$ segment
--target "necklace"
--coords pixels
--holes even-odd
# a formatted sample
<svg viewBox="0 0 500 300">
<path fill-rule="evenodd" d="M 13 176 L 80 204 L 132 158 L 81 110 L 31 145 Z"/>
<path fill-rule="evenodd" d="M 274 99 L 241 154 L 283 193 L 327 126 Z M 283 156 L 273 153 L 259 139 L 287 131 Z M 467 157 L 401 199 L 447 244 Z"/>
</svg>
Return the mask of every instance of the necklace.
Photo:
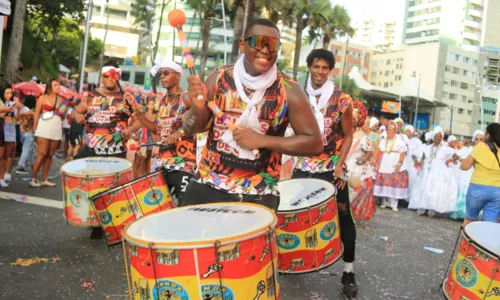
<svg viewBox="0 0 500 300">
<path fill-rule="evenodd" d="M 387 146 L 388 140 L 386 140 L 386 151 L 384 151 L 388 154 L 390 154 L 392 151 L 394 147 L 395 143 L 395 138 L 392 139 L 392 144 L 390 148 L 391 149 L 387 149 Z"/>
</svg>

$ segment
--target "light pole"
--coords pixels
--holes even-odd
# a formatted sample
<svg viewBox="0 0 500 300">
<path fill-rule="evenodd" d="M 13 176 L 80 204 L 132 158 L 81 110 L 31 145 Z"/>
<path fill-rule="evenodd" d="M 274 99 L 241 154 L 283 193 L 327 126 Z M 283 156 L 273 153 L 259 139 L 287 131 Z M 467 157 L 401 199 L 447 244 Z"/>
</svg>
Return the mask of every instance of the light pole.
<svg viewBox="0 0 500 300">
<path fill-rule="evenodd" d="M 455 106 L 451 105 L 450 112 L 451 112 L 450 121 L 450 136 L 452 133 L 452 125 L 453 119 L 454 107 Z"/>
<path fill-rule="evenodd" d="M 90 23 L 92 16 L 92 14 L 93 0 L 89 0 L 88 6 L 86 23 L 83 50 L 83 54 L 81 60 L 80 81 L 79 88 L 79 92 L 80 94 L 83 90 L 84 74 L 84 68 L 85 70 L 87 52 L 89 35 L 90 27 Z"/>
<path fill-rule="evenodd" d="M 418 79 L 418 87 L 417 92 L 416 107 L 414 117 L 414 126 L 416 131 L 420 130 L 419 129 L 417 125 L 418 112 L 419 98 L 420 88 L 421 74 L 419 73 L 417 77 L 417 75 L 415 71 L 414 70 L 412 77 L 414 77 Z"/>
</svg>

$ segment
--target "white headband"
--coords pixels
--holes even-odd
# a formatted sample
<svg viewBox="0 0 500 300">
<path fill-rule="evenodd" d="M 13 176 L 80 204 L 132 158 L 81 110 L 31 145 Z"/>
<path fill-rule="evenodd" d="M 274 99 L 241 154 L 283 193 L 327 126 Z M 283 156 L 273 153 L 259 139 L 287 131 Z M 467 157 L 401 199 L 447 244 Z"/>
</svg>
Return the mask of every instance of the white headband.
<svg viewBox="0 0 500 300">
<path fill-rule="evenodd" d="M 113 67 L 114 66 L 103 66 L 101 70 L 101 74 L 104 74 L 110 71 L 111 70 L 115 70 L 120 76 L 121 78 L 122 73 L 122 69 Z"/>
<path fill-rule="evenodd" d="M 459 140 L 453 135 L 450 135 L 447 140 L 448 144 L 449 143 Z"/>
<path fill-rule="evenodd" d="M 150 73 L 153 77 L 156 76 L 156 75 L 161 68 L 169 68 L 182 75 L 182 67 L 178 64 L 173 61 L 167 59 L 163 60 L 161 57 L 161 55 L 157 53 L 156 57 L 154 61 L 154 66 L 151 68 Z"/>
<path fill-rule="evenodd" d="M 377 118 L 373 117 L 370 119 L 369 126 L 371 128 L 372 128 L 377 125 L 379 124 L 379 120 Z"/>
<path fill-rule="evenodd" d="M 474 141 L 476 139 L 477 135 L 481 135 L 483 136 L 485 135 L 484 131 L 480 130 L 476 130 L 475 132 L 474 130 L 472 141 Z"/>
<path fill-rule="evenodd" d="M 406 127 L 405 125 L 404 131 L 409 130 L 411 133 L 412 136 L 415 132 L 415 130 L 413 126 L 411 125 L 407 125 Z"/>
</svg>

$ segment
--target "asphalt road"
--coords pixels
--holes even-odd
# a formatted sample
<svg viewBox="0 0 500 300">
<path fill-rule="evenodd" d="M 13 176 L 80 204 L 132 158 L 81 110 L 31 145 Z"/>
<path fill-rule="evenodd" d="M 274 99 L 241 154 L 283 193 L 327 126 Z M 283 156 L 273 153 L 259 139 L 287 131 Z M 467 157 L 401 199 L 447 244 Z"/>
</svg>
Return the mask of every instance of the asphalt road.
<svg viewBox="0 0 500 300">
<path fill-rule="evenodd" d="M 34 189 L 28 187 L 27 175 L 14 175 L 10 188 L 0 190 L 0 299 L 8 300 L 27 299 L 103 299 L 128 299 L 125 295 L 127 289 L 122 246 L 107 247 L 104 240 L 89 240 L 89 230 L 67 225 L 62 216 L 62 198 L 59 171 L 62 161 L 56 160 L 50 175 L 56 177 L 57 187 Z M 357 249 L 356 261 L 354 266 L 360 290 L 357 299 L 444 299 L 440 287 L 460 226 L 459 222 L 439 218 L 433 219 L 417 216 L 412 212 L 404 209 L 399 212 L 379 210 L 373 220 L 358 224 Z M 344 299 L 340 279 L 344 264 L 340 261 L 322 271 L 307 274 L 280 276 L 282 299 L 313 300 Z M 39 197 L 61 201 L 60 208 L 48 207 L 8 199 L 9 193 Z M 59 257 L 60 261 L 30 265 L 26 267 L 10 265 L 18 258 L 31 258 L 35 257 L 46 258 Z M 443 249 L 445 254 L 437 254 L 424 250 L 425 246 Z M 93 281 L 93 290 L 82 286 L 86 280 Z M 379 236 L 388 236 L 388 241 L 381 240 Z"/>
</svg>

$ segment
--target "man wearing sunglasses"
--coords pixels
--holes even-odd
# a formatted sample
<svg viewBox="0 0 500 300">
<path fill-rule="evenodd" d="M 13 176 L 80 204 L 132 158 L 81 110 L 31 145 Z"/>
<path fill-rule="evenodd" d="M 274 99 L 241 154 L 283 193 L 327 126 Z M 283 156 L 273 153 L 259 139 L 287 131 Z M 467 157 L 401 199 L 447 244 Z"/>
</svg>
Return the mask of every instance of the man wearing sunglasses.
<svg viewBox="0 0 500 300">
<path fill-rule="evenodd" d="M 153 148 L 151 164 L 151 170 L 153 171 L 160 167 L 166 170 L 166 180 L 171 193 L 176 196 L 174 200 L 176 206 L 181 202 L 184 197 L 186 186 L 193 175 L 196 163 L 196 147 L 193 138 L 185 135 L 182 129 L 182 118 L 186 110 L 191 107 L 187 94 L 182 91 L 180 87 L 180 79 L 182 75 L 182 67 L 173 61 L 162 60 L 159 54 L 155 60 L 155 64 L 151 70 L 152 76 L 156 76 L 159 72 L 162 86 L 167 90 L 167 95 L 161 99 L 158 108 L 158 112 L 154 117 L 153 122 L 145 116 L 137 105 L 132 106 L 134 114 L 141 123 L 145 127 L 152 133 L 160 136 L 163 145 L 155 146 Z"/>
<path fill-rule="evenodd" d="M 184 117 L 184 129 L 190 133 L 203 132 L 206 126 L 210 127 L 207 140 L 197 172 L 188 185 L 183 205 L 218 202 L 229 202 L 240 201 L 256 203 L 277 210 L 279 203 L 279 193 L 276 186 L 280 175 L 282 153 L 295 156 L 319 154 L 322 149 L 321 136 L 306 96 L 300 86 L 277 70 L 276 62 L 280 45 L 280 34 L 275 24 L 267 19 L 257 19 L 249 24 L 240 43 L 240 52 L 243 53 L 234 66 L 226 66 L 213 72 L 203 84 L 197 75 L 188 77 L 189 91 L 192 107 Z M 218 106 L 223 115 L 215 118 L 207 105 L 207 100 Z M 290 123 L 297 135 L 284 138 L 285 132 Z M 233 122 L 237 128 L 233 131 L 227 129 Z"/>
<path fill-rule="evenodd" d="M 341 281 L 344 287 L 343 291 L 349 298 L 355 298 L 358 290 L 353 269 L 353 264 L 355 256 L 356 227 L 351 213 L 348 189 L 346 185 L 344 162 L 351 147 L 353 136 L 353 110 L 350 96 L 335 88 L 333 81 L 329 79 L 329 75 L 335 66 L 335 60 L 332 52 L 324 49 L 315 49 L 307 56 L 307 64 L 310 74 L 307 84 L 306 92 L 322 134 L 324 147 L 322 153 L 316 156 L 303 156 L 298 158 L 292 178 L 315 178 L 336 184 L 337 190 L 337 202 L 341 239 L 344 247 L 343 258 L 345 266 Z"/>
</svg>

